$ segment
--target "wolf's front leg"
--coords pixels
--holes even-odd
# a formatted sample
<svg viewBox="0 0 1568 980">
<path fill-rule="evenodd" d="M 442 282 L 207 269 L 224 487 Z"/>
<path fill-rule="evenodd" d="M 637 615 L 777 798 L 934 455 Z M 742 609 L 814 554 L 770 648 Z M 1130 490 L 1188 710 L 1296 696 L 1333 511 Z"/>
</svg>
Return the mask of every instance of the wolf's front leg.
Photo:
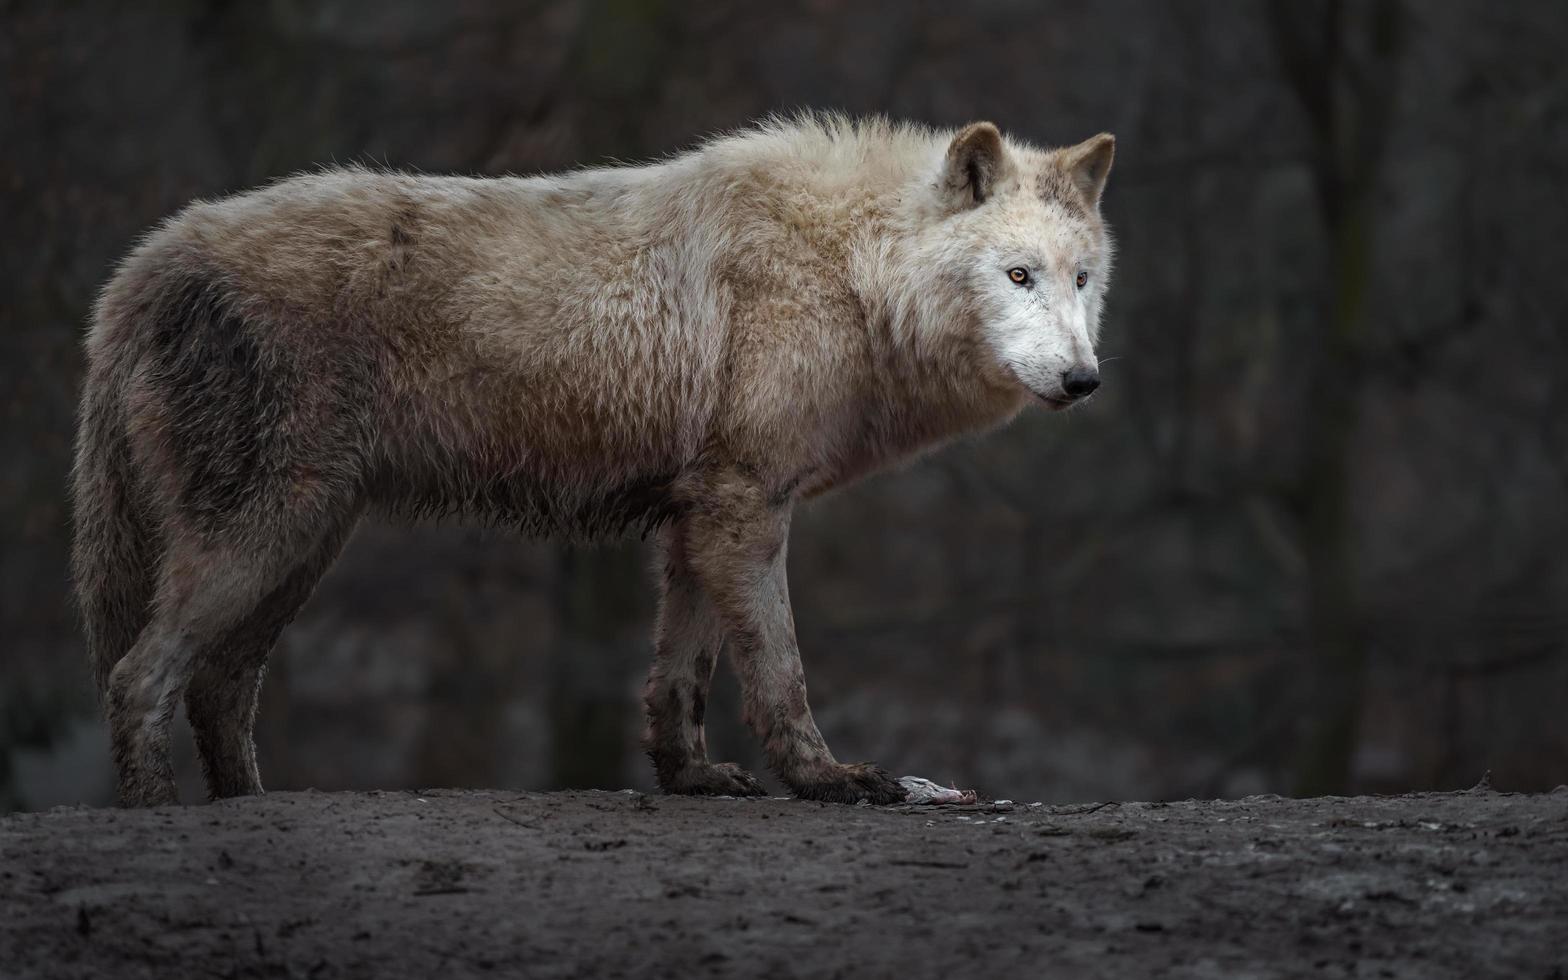
<svg viewBox="0 0 1568 980">
<path fill-rule="evenodd" d="M 789 503 L 772 500 L 765 487 L 749 477 L 728 470 L 705 481 L 693 512 L 686 519 L 686 553 L 692 569 L 724 619 L 743 693 L 745 720 L 762 741 L 771 767 L 787 786 L 801 798 L 834 802 L 888 804 L 902 801 L 907 794 L 895 779 L 875 765 L 837 763 L 824 742 L 810 711 L 788 595 L 786 568 Z"/>
<path fill-rule="evenodd" d="M 647 724 L 643 745 L 654 765 L 659 785 L 667 794 L 761 796 L 766 791 L 757 778 L 734 764 L 708 761 L 704 729 L 705 706 L 711 679 L 724 639 L 724 626 L 719 614 L 692 572 L 687 555 L 685 521 L 677 521 L 661 531 L 661 588 L 655 640 L 655 660 L 644 694 Z"/>
</svg>

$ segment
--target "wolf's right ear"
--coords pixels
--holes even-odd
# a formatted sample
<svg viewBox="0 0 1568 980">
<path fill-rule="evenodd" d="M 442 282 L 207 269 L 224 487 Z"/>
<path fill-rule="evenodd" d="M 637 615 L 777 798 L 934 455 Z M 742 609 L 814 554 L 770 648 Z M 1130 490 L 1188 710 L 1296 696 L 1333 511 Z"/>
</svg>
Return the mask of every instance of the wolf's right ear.
<svg viewBox="0 0 1568 980">
<path fill-rule="evenodd" d="M 942 181 L 942 191 L 955 208 L 973 207 L 982 203 L 991 196 L 1006 164 L 1001 133 L 995 125 L 989 122 L 977 122 L 966 127 L 957 134 L 948 148 Z"/>
</svg>

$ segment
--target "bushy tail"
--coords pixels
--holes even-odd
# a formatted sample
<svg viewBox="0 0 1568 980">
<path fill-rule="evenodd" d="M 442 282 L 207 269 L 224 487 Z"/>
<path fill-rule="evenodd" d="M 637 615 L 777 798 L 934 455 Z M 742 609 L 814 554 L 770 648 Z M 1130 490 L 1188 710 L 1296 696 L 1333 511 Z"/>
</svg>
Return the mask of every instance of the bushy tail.
<svg viewBox="0 0 1568 980">
<path fill-rule="evenodd" d="M 130 649 L 149 618 L 156 563 L 155 547 L 136 505 L 132 465 L 126 430 L 125 391 L 128 374 L 112 364 L 95 363 L 90 367 L 80 406 L 74 470 L 73 576 L 96 686 L 101 697 L 106 694 L 111 670 Z"/>
</svg>

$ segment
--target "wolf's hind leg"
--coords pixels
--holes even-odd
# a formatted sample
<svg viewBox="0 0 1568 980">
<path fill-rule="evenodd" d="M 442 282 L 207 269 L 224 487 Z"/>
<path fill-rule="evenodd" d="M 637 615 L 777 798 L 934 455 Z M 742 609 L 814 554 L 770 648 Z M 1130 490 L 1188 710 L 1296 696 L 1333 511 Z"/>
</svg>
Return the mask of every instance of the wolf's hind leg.
<svg viewBox="0 0 1568 980">
<path fill-rule="evenodd" d="M 198 654 L 244 619 L 274 584 L 268 564 L 238 550 L 214 548 L 189 532 L 173 531 L 165 555 L 153 604 L 154 614 L 130 651 L 112 668 L 107 687 L 106 707 L 121 806 L 152 806 L 178 802 L 169 746 L 169 727 L 177 704 L 196 667 Z"/>
<path fill-rule="evenodd" d="M 179 692 L 188 680 L 192 658 L 190 642 L 181 638 L 179 629 L 160 615 L 144 629 L 130 651 L 116 663 L 108 678 L 106 708 L 111 737 L 111 748 L 118 775 L 118 802 L 125 807 L 166 805 L 178 802 L 169 750 L 169 729 Z"/>
<path fill-rule="evenodd" d="M 313 555 L 298 565 L 257 607 L 224 637 L 200 652 L 185 698 L 187 714 L 192 728 L 210 799 L 263 793 L 256 757 L 253 731 L 266 661 L 283 629 L 289 624 L 337 556 L 354 522 L 350 519 L 341 530 L 326 536 Z"/>
<path fill-rule="evenodd" d="M 215 799 L 263 793 L 255 751 L 253 730 L 265 668 L 264 660 L 267 652 L 248 645 L 246 649 L 231 649 L 232 663 L 203 665 L 194 674 L 185 695 L 185 701 L 209 797 Z"/>
<path fill-rule="evenodd" d="M 684 521 L 678 521 L 661 531 L 662 578 L 656 637 L 655 660 L 644 693 L 647 725 L 643 745 L 653 763 L 660 787 L 668 794 L 762 796 L 766 791 L 757 778 L 734 764 L 708 762 L 704 728 L 705 708 L 708 690 L 724 636 L 723 621 L 689 568 Z"/>
<path fill-rule="evenodd" d="M 118 793 L 121 806 L 152 806 L 178 802 L 169 744 L 170 723 L 178 703 L 197 671 L 222 662 L 213 651 L 224 650 L 223 641 L 259 614 L 265 600 L 286 585 L 302 554 L 317 554 L 322 544 L 325 514 L 300 521 L 291 529 L 278 524 L 265 533 L 203 533 L 176 516 L 165 524 L 166 541 L 150 620 L 127 655 L 110 672 L 106 701 L 113 756 L 118 773 Z M 198 739 L 212 746 L 211 708 L 253 714 L 254 683 L 230 668 L 230 696 L 209 701 L 208 692 L 198 695 L 197 719 Z M 232 782 L 247 787 L 251 776 L 238 776 Z M 233 744 L 231 730 L 223 738 Z"/>
</svg>

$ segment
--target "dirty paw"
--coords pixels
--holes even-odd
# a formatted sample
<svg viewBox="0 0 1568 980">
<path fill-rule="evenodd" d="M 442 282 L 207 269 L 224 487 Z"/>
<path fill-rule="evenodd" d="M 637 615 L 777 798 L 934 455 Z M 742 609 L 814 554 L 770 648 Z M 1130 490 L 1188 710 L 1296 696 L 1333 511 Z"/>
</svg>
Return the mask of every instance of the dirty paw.
<svg viewBox="0 0 1568 980">
<path fill-rule="evenodd" d="M 734 796 L 738 797 L 766 795 L 766 791 L 758 778 L 733 763 L 699 763 L 690 765 L 678 772 L 662 787 L 667 794 L 678 795 Z"/>
<path fill-rule="evenodd" d="M 868 763 L 835 765 L 821 777 L 794 787 L 796 795 L 803 799 L 819 801 L 851 804 L 863 801 L 875 805 L 885 805 L 903 802 L 907 795 L 905 788 L 883 769 Z"/>
</svg>

